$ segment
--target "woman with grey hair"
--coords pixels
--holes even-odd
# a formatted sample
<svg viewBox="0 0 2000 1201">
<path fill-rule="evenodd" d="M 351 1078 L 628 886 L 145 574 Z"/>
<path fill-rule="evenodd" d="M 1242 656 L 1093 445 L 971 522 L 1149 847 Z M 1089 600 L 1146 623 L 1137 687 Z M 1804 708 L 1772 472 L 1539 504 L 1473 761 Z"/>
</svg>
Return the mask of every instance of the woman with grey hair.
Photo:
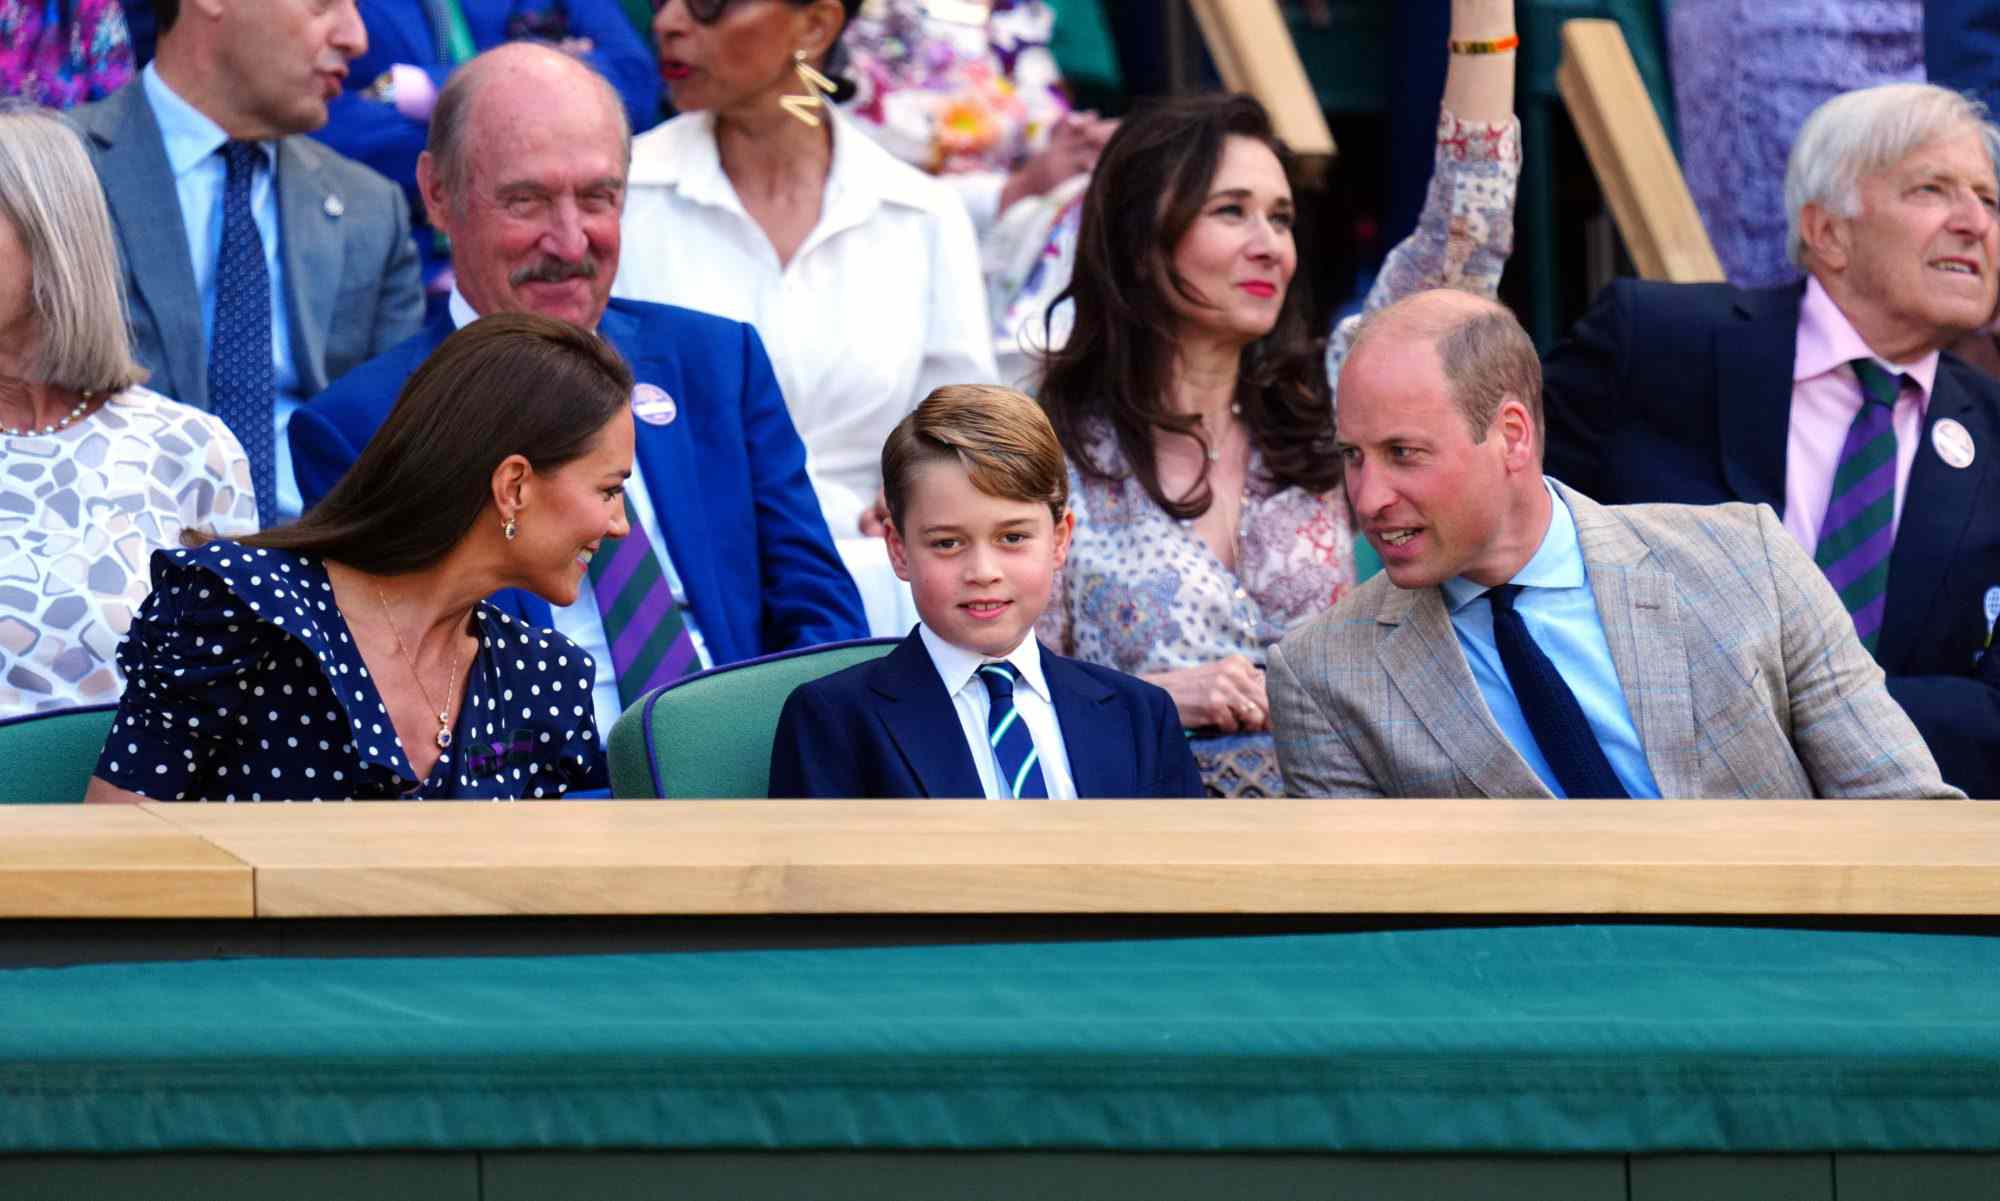
<svg viewBox="0 0 2000 1201">
<path fill-rule="evenodd" d="M 24 102 L 0 101 L 0 716 L 118 700 L 124 685 L 114 655 L 149 587 L 147 563 L 152 550 L 178 546 L 184 530 L 226 535 L 253 532 L 258 521 L 246 454 L 220 420 L 149 391 L 129 345 L 117 255 L 102 190 L 75 134 L 55 117 Z"/>
</svg>

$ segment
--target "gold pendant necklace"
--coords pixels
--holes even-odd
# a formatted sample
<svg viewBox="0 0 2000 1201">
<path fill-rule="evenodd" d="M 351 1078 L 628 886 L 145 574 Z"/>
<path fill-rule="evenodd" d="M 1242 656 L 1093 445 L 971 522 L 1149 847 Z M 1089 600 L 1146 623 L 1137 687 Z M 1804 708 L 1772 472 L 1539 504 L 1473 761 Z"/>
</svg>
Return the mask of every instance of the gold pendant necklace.
<svg viewBox="0 0 2000 1201">
<path fill-rule="evenodd" d="M 446 691 L 446 704 L 440 706 L 429 692 L 417 671 L 416 661 L 410 654 L 390 611 L 383 593 L 378 583 L 373 586 L 400 653 L 428 706 L 436 711 L 439 728 L 435 736 L 435 744 L 441 750 L 448 749 L 452 742 L 449 704 L 453 698 L 460 656 L 458 652 L 454 653 Z"/>
</svg>

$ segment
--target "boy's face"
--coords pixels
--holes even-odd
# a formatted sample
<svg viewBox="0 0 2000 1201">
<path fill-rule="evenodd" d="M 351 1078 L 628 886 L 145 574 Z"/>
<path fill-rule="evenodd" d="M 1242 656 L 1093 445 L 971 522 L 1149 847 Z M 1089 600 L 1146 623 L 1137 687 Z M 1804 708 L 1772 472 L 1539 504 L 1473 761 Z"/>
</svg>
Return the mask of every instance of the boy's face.
<svg viewBox="0 0 2000 1201">
<path fill-rule="evenodd" d="M 918 614 L 937 635 L 961 648 L 997 658 L 1018 646 L 1047 606 L 1054 574 L 1065 559 L 1075 518 L 1066 511 L 1060 523 L 1054 521 L 1047 505 L 995 497 L 979 491 L 959 463 L 940 459 L 918 469 L 909 482 L 901 526 L 891 523 L 886 534 L 887 550 L 897 575 L 911 584 Z"/>
</svg>

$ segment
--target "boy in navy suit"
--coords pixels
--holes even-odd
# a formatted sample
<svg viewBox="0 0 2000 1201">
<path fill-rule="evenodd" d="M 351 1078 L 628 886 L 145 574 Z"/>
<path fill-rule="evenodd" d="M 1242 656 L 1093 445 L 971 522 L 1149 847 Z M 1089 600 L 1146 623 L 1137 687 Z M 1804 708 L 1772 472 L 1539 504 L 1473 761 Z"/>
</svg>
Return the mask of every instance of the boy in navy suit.
<svg viewBox="0 0 2000 1201">
<path fill-rule="evenodd" d="M 1198 797 L 1203 788 L 1175 706 L 1163 689 L 1113 670 L 1058 656 L 1041 646 L 1032 633 L 1068 548 L 1073 525 L 1064 458 L 1054 430 L 1036 403 L 1017 392 L 987 385 L 939 387 L 891 432 L 882 454 L 888 554 L 899 577 L 910 582 L 921 623 L 887 656 L 802 685 L 787 699 L 774 740 L 769 787 L 771 797 L 984 797 L 989 798 Z"/>
</svg>

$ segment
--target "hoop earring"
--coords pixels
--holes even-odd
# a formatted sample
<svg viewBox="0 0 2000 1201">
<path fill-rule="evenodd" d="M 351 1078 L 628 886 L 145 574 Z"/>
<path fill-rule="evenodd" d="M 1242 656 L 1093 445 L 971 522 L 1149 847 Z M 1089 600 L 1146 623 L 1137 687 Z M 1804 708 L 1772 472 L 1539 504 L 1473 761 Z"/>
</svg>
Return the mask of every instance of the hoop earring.
<svg viewBox="0 0 2000 1201">
<path fill-rule="evenodd" d="M 780 97 L 781 106 L 792 116 L 810 127 L 817 128 L 822 124 L 822 118 L 816 110 L 824 106 L 821 92 L 830 95 L 836 91 L 838 86 L 810 63 L 802 49 L 794 49 L 794 68 L 806 90 L 805 94 L 788 94 Z"/>
<path fill-rule="evenodd" d="M 508 517 L 503 523 L 502 531 L 505 539 L 510 542 L 516 539 L 517 533 L 517 525 L 516 520 L 512 517 Z"/>
</svg>

